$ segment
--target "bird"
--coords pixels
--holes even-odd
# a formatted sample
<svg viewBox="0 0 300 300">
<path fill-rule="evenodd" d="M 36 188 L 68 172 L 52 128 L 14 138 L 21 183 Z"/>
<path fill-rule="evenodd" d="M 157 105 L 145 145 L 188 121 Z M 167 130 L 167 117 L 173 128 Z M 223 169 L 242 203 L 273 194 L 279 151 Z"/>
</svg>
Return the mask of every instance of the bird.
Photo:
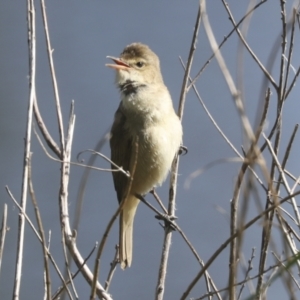
<svg viewBox="0 0 300 300">
<path fill-rule="evenodd" d="M 135 196 L 148 194 L 154 187 L 161 185 L 168 175 L 174 158 L 177 154 L 181 145 L 183 133 L 181 122 L 173 107 L 173 103 L 169 92 L 164 83 L 160 68 L 160 62 L 158 57 L 147 45 L 140 43 L 133 43 L 125 47 L 119 58 L 106 56 L 114 62 L 105 65 L 116 70 L 116 78 L 115 82 L 120 92 L 121 100 L 115 115 L 110 134 L 110 144 L 112 165 L 112 169 L 118 169 L 114 164 L 130 172 L 131 179 L 127 177 L 121 172 L 112 172 L 114 185 L 120 205 L 124 200 L 120 214 L 119 245 L 119 253 L 120 267 L 124 269 L 131 266 L 133 246 L 133 226 L 135 214 L 140 200 Z"/>
</svg>

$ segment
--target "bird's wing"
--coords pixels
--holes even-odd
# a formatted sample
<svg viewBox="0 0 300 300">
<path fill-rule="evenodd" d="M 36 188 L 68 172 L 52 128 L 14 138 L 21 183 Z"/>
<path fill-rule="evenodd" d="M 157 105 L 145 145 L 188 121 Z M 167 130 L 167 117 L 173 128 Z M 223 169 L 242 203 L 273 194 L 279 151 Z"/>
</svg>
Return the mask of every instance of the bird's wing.
<svg viewBox="0 0 300 300">
<path fill-rule="evenodd" d="M 115 114 L 114 124 L 112 125 L 110 142 L 111 152 L 111 160 L 120 167 L 121 167 L 126 171 L 131 171 L 130 168 L 132 164 L 132 157 L 133 143 L 134 137 L 129 134 L 128 128 L 126 128 L 126 117 L 122 111 L 122 102 Z M 113 172 L 113 180 L 119 203 L 120 203 L 125 195 L 128 184 L 130 179 L 124 174 L 121 172 Z M 116 169 L 116 167 L 112 166 L 112 169 Z"/>
</svg>

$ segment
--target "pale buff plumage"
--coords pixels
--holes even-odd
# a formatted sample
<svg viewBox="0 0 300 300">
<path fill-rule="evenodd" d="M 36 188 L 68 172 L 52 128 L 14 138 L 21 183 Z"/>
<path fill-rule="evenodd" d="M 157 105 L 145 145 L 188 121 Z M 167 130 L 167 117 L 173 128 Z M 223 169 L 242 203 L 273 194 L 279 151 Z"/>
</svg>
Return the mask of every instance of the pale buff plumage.
<svg viewBox="0 0 300 300">
<path fill-rule="evenodd" d="M 182 139 L 182 129 L 180 121 L 174 110 L 171 98 L 168 90 L 164 84 L 160 70 L 159 60 L 156 54 L 152 52 L 148 46 L 139 43 L 135 43 L 126 47 L 119 58 L 109 57 L 117 64 L 107 64 L 116 70 L 116 83 L 121 92 L 121 102 L 115 114 L 115 119 L 112 127 L 110 144 L 112 161 L 126 170 L 132 171 L 133 165 L 135 165 L 135 170 L 130 190 L 128 192 L 129 180 L 122 172 L 112 172 L 119 203 L 127 196 L 120 217 L 120 262 L 123 269 L 132 264 L 132 251 L 133 221 L 139 201 L 134 194 L 144 195 L 149 192 L 154 186 L 162 184 L 168 173 L 175 155 L 179 149 Z M 137 140 L 137 150 L 135 144 Z M 138 154 L 136 158 L 136 149 Z"/>
</svg>

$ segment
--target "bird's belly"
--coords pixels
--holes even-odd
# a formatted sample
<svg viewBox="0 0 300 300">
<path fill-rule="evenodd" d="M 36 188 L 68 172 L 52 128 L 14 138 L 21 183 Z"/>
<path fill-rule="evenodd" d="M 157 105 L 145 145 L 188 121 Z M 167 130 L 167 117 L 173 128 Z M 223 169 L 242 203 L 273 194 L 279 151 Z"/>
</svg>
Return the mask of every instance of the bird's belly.
<svg viewBox="0 0 300 300">
<path fill-rule="evenodd" d="M 170 130 L 166 131 L 160 126 L 152 126 L 152 127 L 138 133 L 138 150 L 137 148 L 138 155 L 134 177 L 131 190 L 134 193 L 145 194 L 151 190 L 154 186 L 162 184 L 166 177 L 170 168 L 175 155 L 180 145 L 180 139 L 176 138 L 174 139 Z"/>
</svg>

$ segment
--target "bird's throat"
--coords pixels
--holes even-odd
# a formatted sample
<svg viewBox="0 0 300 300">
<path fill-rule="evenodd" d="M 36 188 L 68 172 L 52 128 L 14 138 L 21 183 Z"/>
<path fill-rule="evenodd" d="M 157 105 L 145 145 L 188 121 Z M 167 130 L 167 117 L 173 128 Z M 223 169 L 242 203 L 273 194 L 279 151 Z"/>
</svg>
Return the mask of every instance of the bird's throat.
<svg viewBox="0 0 300 300">
<path fill-rule="evenodd" d="M 137 93 L 139 89 L 146 87 L 146 85 L 144 84 L 139 83 L 135 81 L 127 80 L 126 79 L 125 83 L 119 84 L 120 92 L 126 96 L 127 96 L 131 94 L 135 94 Z"/>
</svg>

